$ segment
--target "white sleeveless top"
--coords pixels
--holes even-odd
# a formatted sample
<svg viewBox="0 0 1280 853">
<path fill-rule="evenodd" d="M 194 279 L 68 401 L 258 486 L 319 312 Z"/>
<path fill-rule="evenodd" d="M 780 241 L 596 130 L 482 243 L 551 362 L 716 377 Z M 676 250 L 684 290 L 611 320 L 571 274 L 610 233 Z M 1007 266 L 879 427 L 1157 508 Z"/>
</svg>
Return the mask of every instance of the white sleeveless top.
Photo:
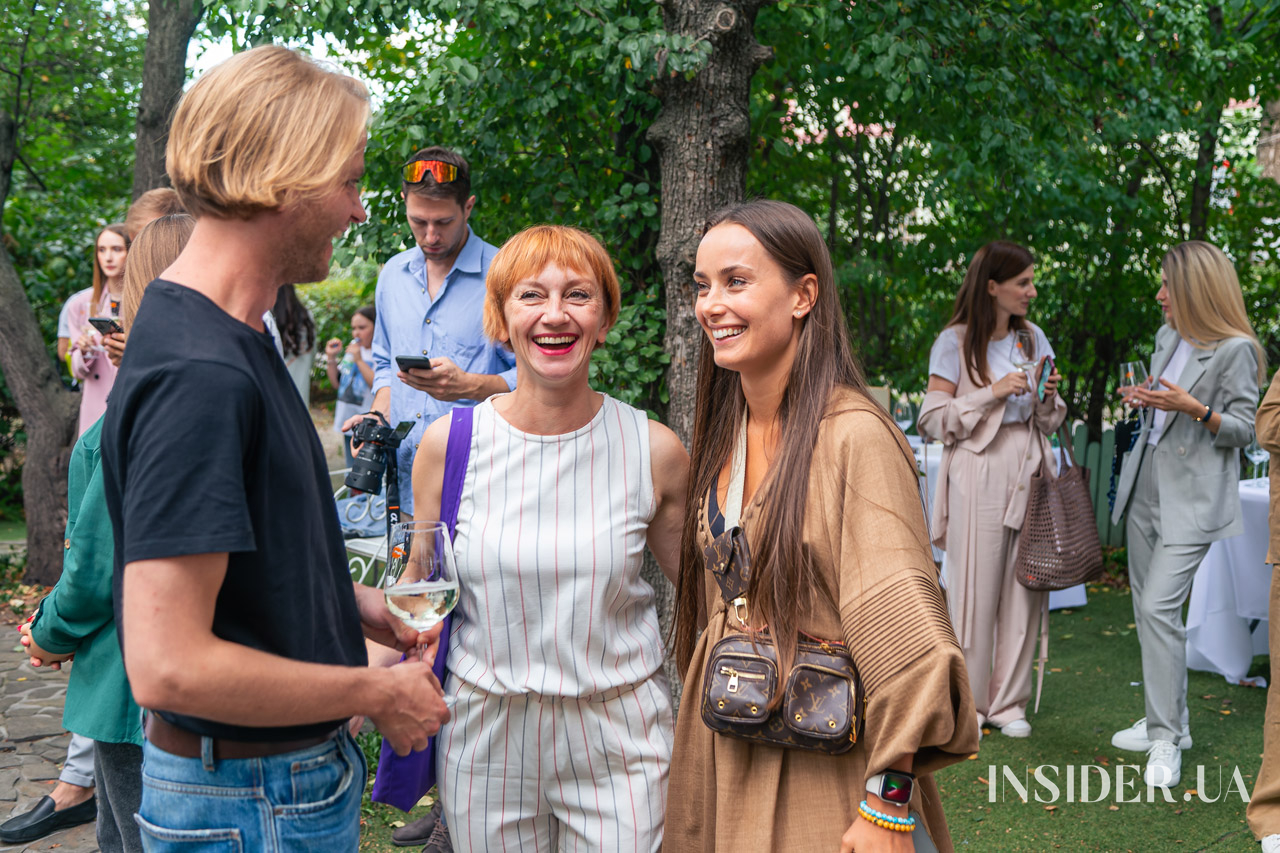
<svg viewBox="0 0 1280 853">
<path fill-rule="evenodd" d="M 454 618 L 447 665 L 453 676 L 489 693 L 583 697 L 643 681 L 659 670 L 663 653 L 652 587 L 639 576 L 648 527 L 656 509 L 650 462 L 649 426 L 645 414 L 606 395 L 599 411 L 587 425 L 569 434 L 544 436 L 517 431 L 494 410 L 491 399 L 475 406 L 471 452 L 465 477 L 454 545 L 461 587 Z"/>
</svg>

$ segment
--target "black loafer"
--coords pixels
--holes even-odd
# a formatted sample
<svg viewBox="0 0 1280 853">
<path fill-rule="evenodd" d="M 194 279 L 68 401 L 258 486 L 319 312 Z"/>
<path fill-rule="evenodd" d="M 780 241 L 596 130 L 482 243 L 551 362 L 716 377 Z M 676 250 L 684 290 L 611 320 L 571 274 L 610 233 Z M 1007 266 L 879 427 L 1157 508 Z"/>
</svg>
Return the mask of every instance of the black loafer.
<svg viewBox="0 0 1280 853">
<path fill-rule="evenodd" d="M 0 825 L 0 842 L 7 844 L 27 843 L 44 837 L 56 831 L 90 822 L 96 819 L 96 797 L 92 797 L 87 801 L 60 811 L 55 810 L 55 804 L 51 797 L 45 796 L 39 800 L 34 808 L 27 812 L 17 816 Z"/>
</svg>

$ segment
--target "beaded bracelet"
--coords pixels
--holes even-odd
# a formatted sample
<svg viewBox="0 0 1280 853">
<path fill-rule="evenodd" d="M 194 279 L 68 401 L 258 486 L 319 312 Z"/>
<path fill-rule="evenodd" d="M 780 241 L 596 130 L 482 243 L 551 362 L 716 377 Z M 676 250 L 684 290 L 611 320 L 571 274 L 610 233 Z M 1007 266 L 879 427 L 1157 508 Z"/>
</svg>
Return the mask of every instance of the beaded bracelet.
<svg viewBox="0 0 1280 853">
<path fill-rule="evenodd" d="M 871 808 L 866 800 L 862 800 L 859 806 L 859 815 L 864 819 L 882 828 L 899 832 L 909 832 L 913 830 L 916 824 L 915 818 L 910 816 L 903 818 L 880 812 Z"/>
</svg>

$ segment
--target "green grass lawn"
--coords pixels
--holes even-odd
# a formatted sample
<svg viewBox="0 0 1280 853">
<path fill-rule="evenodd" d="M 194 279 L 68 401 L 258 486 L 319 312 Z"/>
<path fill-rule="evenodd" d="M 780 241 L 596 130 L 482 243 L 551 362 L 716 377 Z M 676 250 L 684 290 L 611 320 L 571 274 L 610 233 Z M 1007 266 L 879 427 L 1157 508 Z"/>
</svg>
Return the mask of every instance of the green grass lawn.
<svg viewBox="0 0 1280 853">
<path fill-rule="evenodd" d="M 1260 760 L 1266 690 L 1228 685 L 1220 676 L 1192 671 L 1188 680 L 1193 749 L 1183 753 L 1183 782 L 1172 793 L 1174 803 L 1145 801 L 1118 803 L 1114 790 L 1116 766 L 1125 763 L 1141 765 L 1144 755 L 1119 751 L 1110 746 L 1111 734 L 1145 715 L 1142 696 L 1140 658 L 1129 593 L 1105 588 L 1091 589 L 1087 607 L 1051 613 L 1049 665 L 1040 712 L 1028 716 L 1035 730 L 1027 740 L 1010 739 L 989 728 L 977 756 L 937 774 L 953 839 L 958 851 L 1047 851 L 1056 849 L 1106 851 L 1256 851 L 1258 847 L 1244 821 L 1245 805 L 1235 787 L 1224 797 L 1236 766 L 1247 792 L 1251 792 Z M 407 817 L 387 806 L 365 808 L 360 850 L 394 851 L 389 838 L 395 827 L 426 814 L 422 806 Z M 1066 768 L 1074 767 L 1078 800 L 1079 767 L 1094 764 L 1106 770 L 1113 790 L 1102 802 L 1066 802 Z M 1007 782 L 1000 786 L 1006 765 L 1022 780 L 1038 765 L 1057 765 L 1059 774 L 1045 773 L 1060 788 L 1057 803 L 1036 802 L 1036 795 L 1050 799 L 1048 788 L 1024 781 L 1030 802 L 1024 802 Z M 1140 786 L 1140 770 L 1130 771 L 1125 799 L 1134 800 Z M 1197 787 L 1196 765 L 1205 767 L 1204 790 L 1183 799 Z M 1090 771 L 1090 799 L 1098 798 L 1098 771 Z M 1266 658 L 1258 658 L 1251 674 L 1268 675 Z M 991 765 L 998 777 L 994 804 L 990 800 Z"/>
<path fill-rule="evenodd" d="M 1172 804 L 1161 799 L 1148 803 L 1139 770 L 1124 778 L 1138 781 L 1127 788 L 1124 799 L 1132 801 L 1142 789 L 1142 801 L 1119 803 L 1114 790 L 1117 764 L 1141 764 L 1145 756 L 1115 749 L 1109 743 L 1113 733 L 1145 715 L 1142 694 L 1140 654 L 1128 591 L 1091 590 L 1087 607 L 1051 613 L 1049 665 L 1039 714 L 1028 714 L 1034 729 L 1028 740 L 1011 739 L 988 727 L 977 756 L 937 774 L 956 850 L 991 851 L 1089 850 L 1108 851 L 1256 851 L 1258 847 L 1244 821 L 1245 806 L 1235 786 L 1224 796 L 1237 766 L 1247 794 L 1251 792 L 1260 762 L 1266 690 L 1229 685 L 1221 676 L 1191 671 L 1188 698 L 1193 748 L 1183 753 L 1182 783 L 1172 791 Z M 1066 765 L 1075 767 L 1075 797 L 1079 800 L 1079 766 L 1100 765 L 1110 776 L 1112 791 L 1102 802 L 1066 802 Z M 1024 779 L 1038 765 L 1056 765 L 1060 770 L 1044 774 L 1060 788 L 1057 803 L 1036 802 L 1036 795 L 1051 800 L 1049 788 Z M 1003 778 L 1003 766 L 1011 767 L 1027 789 L 1028 803 Z M 1090 799 L 1098 799 L 1099 771 L 1090 771 Z M 1266 658 L 1257 658 L 1251 674 L 1268 675 Z M 1197 792 L 1197 764 L 1204 767 L 1204 789 Z M 994 803 L 990 802 L 993 764 L 998 777 Z"/>
<path fill-rule="evenodd" d="M 26 536 L 26 527 L 24 522 L 19 518 L 15 517 L 15 515 L 0 515 L 0 542 L 19 541 L 25 540 Z"/>
</svg>

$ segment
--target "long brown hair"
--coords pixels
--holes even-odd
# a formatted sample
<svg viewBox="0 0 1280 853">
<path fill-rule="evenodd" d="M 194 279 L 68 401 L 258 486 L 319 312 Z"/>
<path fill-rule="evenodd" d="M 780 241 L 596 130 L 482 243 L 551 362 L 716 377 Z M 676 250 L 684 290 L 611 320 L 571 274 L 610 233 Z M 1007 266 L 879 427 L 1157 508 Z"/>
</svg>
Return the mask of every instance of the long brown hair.
<svg viewBox="0 0 1280 853">
<path fill-rule="evenodd" d="M 188 214 L 178 213 L 160 216 L 148 223 L 141 229 L 132 245 L 125 265 L 123 294 L 121 298 L 120 319 L 122 325 L 127 331 L 131 326 L 141 302 L 145 288 L 165 270 L 177 257 L 185 246 L 194 228 L 195 220 Z"/>
<path fill-rule="evenodd" d="M 757 200 L 725 208 L 712 216 L 707 229 L 726 223 L 738 224 L 752 233 L 794 287 L 809 273 L 818 279 L 816 299 L 802 325 L 793 362 L 778 412 L 780 445 L 761 489 L 760 513 L 752 525 L 752 574 L 748 589 L 753 624 L 760 620 L 769 627 L 778 649 L 781 678 L 787 677 L 794 659 L 800 617 L 811 610 L 816 592 L 834 595 L 816 571 L 802 541 L 812 459 L 820 425 L 834 389 L 843 385 L 870 401 L 867 386 L 850 346 L 845 318 L 839 303 L 829 251 L 811 218 L 795 206 L 777 201 Z M 687 509 L 682 539 L 682 556 L 673 629 L 673 648 L 680 671 L 687 671 L 696 643 L 704 560 L 696 541 L 703 504 L 730 457 L 746 407 L 739 374 L 715 365 L 712 345 L 704 335 L 701 344 Z M 873 404 L 887 428 L 892 429 L 888 415 Z"/>
<path fill-rule="evenodd" d="M 103 233 L 110 232 L 118 235 L 125 241 L 126 253 L 129 250 L 131 243 L 124 225 L 120 223 L 114 223 L 104 226 L 95 236 L 92 250 L 93 254 L 93 278 L 90 311 L 96 315 L 103 290 L 108 280 L 98 260 L 98 241 Z"/>
<path fill-rule="evenodd" d="M 988 374 L 987 351 L 995 326 L 994 298 L 988 291 L 988 281 L 1003 282 L 1013 278 L 1034 264 L 1034 257 L 1028 249 L 1011 241 L 997 240 L 984 245 L 973 257 L 957 296 L 952 316 L 947 327 L 962 324 L 966 326 L 962 350 L 966 371 L 975 385 L 984 386 L 991 382 Z M 1024 317 L 1015 315 L 1009 318 L 1010 333 L 1030 328 Z M 1034 357 L 1034 351 L 1027 356 Z"/>
</svg>

